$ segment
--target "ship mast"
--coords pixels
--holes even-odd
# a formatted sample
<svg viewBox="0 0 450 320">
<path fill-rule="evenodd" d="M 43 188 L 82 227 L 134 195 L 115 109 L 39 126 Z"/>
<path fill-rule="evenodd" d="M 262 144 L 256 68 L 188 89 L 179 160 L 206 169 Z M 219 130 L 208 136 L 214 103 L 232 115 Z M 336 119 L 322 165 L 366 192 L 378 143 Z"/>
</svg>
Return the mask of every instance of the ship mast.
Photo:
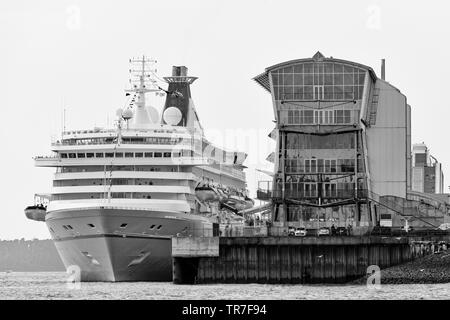
<svg viewBox="0 0 450 320">
<path fill-rule="evenodd" d="M 153 59 L 147 58 L 144 55 L 139 58 L 133 58 L 129 60 L 131 66 L 130 73 L 130 82 L 131 88 L 125 91 L 129 93 L 134 93 L 137 101 L 135 101 L 135 108 L 133 118 L 133 126 L 136 128 L 142 128 L 151 123 L 150 118 L 146 110 L 146 98 L 145 94 L 149 92 L 159 92 L 160 90 L 157 85 L 155 79 L 151 76 L 156 73 L 155 65 L 157 61 Z"/>
</svg>

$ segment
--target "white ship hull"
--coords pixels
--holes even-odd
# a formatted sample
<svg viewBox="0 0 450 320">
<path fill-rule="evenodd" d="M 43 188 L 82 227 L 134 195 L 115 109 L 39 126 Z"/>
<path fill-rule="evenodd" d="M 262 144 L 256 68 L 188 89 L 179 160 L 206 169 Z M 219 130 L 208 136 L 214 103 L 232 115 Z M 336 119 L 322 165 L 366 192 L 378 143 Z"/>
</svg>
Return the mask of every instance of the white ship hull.
<svg viewBox="0 0 450 320">
<path fill-rule="evenodd" d="M 80 281 L 172 281 L 171 237 L 178 233 L 187 234 L 212 234 L 211 224 L 205 217 L 189 214 L 113 208 L 94 208 L 78 210 L 62 210 L 57 212 L 49 213 L 46 218 L 46 222 L 51 232 L 57 249 L 66 268 L 80 271 Z M 69 226 L 73 229 L 67 230 L 62 226 Z M 157 230 L 158 225 L 162 227 Z"/>
</svg>

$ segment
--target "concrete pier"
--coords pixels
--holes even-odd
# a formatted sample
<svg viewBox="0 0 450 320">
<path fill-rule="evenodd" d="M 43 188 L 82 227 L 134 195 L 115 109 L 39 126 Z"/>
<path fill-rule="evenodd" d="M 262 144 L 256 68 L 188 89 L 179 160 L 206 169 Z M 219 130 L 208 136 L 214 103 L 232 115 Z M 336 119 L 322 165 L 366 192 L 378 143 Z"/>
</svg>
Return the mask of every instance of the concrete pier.
<svg viewBox="0 0 450 320">
<path fill-rule="evenodd" d="M 400 237 L 331 237 L 256 237 L 174 238 L 172 242 L 173 262 L 173 282 L 177 284 L 241 283 L 344 283 L 365 275 L 369 265 L 377 265 L 382 269 L 409 261 L 413 258 L 410 242 L 408 238 Z"/>
</svg>

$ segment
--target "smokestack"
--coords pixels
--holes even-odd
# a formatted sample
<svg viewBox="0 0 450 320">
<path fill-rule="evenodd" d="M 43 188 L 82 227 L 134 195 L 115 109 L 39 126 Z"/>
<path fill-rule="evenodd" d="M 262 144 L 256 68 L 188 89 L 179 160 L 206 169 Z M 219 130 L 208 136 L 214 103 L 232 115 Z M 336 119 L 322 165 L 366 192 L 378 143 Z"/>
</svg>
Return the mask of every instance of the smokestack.
<svg viewBox="0 0 450 320">
<path fill-rule="evenodd" d="M 381 79 L 384 80 L 385 80 L 385 59 L 382 59 L 381 62 Z"/>
<path fill-rule="evenodd" d="M 184 66 L 173 66 L 172 71 L 172 76 L 187 76 L 187 72 L 188 68 Z"/>
</svg>

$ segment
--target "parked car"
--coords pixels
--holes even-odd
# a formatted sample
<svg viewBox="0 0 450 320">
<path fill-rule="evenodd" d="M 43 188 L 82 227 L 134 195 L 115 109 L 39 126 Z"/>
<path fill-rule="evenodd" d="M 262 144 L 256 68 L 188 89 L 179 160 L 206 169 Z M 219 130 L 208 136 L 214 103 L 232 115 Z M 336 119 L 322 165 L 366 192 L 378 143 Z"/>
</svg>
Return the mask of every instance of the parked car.
<svg viewBox="0 0 450 320">
<path fill-rule="evenodd" d="M 343 227 L 337 227 L 336 230 L 336 235 L 341 236 L 348 235 L 348 233 L 347 228 Z"/>
<path fill-rule="evenodd" d="M 289 227 L 288 230 L 288 236 L 294 236 L 295 234 L 296 229 L 293 227 Z"/>
<path fill-rule="evenodd" d="M 306 228 L 296 228 L 295 232 L 295 236 L 301 236 L 303 237 L 307 235 L 307 231 Z"/>
<path fill-rule="evenodd" d="M 317 236 L 326 236 L 330 235 L 330 229 L 325 227 L 321 227 L 323 228 L 318 229 L 317 234 Z"/>
</svg>

